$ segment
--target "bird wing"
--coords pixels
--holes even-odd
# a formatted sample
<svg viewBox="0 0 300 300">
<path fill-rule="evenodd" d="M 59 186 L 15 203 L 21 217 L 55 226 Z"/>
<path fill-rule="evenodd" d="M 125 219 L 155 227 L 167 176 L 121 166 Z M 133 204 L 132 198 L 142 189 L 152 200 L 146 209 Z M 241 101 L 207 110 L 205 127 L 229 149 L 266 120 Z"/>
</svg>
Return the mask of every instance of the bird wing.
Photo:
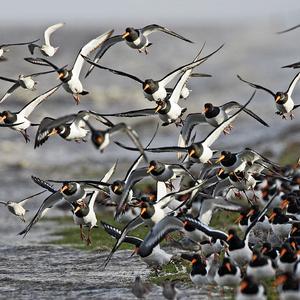
<svg viewBox="0 0 300 300">
<path fill-rule="evenodd" d="M 289 86 L 287 91 L 286 92 L 290 98 L 296 85 L 300 77 L 300 72 L 296 74 L 296 75 L 291 82 Z"/>
<path fill-rule="evenodd" d="M 33 226 L 34 224 L 38 222 L 42 215 L 45 209 L 50 208 L 62 199 L 64 199 L 63 198 L 62 194 L 59 191 L 52 194 L 45 199 L 39 208 L 37 212 L 25 229 L 18 234 L 20 235 L 24 235 L 24 238 Z"/>
<path fill-rule="evenodd" d="M 54 70 L 49 70 L 51 71 L 47 71 L 35 73 L 33 73 L 26 76 L 29 77 L 29 76 L 32 77 L 36 77 L 42 75 L 52 73 L 56 71 Z"/>
<path fill-rule="evenodd" d="M 44 33 L 44 37 L 45 43 L 47 46 L 51 46 L 50 41 L 50 37 L 52 34 L 54 32 L 65 25 L 65 23 L 59 23 L 55 24 L 47 28 Z"/>
<path fill-rule="evenodd" d="M 116 35 L 105 40 L 99 48 L 99 49 L 93 61 L 94 63 L 98 63 L 98 62 L 110 47 L 119 42 L 123 41 L 122 35 Z M 95 66 L 92 64 L 91 64 L 88 71 L 85 76 L 85 78 L 89 75 Z"/>
<path fill-rule="evenodd" d="M 61 84 L 60 84 L 55 87 L 49 90 L 35 98 L 31 101 L 19 111 L 19 114 L 21 114 L 26 117 L 30 117 L 29 116 L 38 105 L 40 104 L 56 91 L 57 91 Z"/>
<path fill-rule="evenodd" d="M 146 257 L 152 253 L 153 248 L 159 244 L 166 236 L 168 234 L 175 231 L 179 231 L 183 230 L 183 222 L 179 219 L 173 216 L 166 216 L 156 224 L 151 229 L 146 236 L 144 240 L 140 245 L 139 248 L 139 252 L 138 252 L 141 257 Z"/>
<path fill-rule="evenodd" d="M 115 173 L 117 165 L 117 162 L 113 164 L 113 165 L 108 171 L 101 179 L 101 182 L 105 182 L 107 183 L 113 175 Z"/>
<path fill-rule="evenodd" d="M 226 241 L 226 240 L 228 236 L 225 232 L 218 230 L 212 228 L 198 220 L 188 216 L 185 216 L 181 218 L 183 221 L 187 221 L 191 224 L 197 229 L 203 232 L 207 235 L 214 238 L 216 240 L 218 239 Z"/>
<path fill-rule="evenodd" d="M 235 101 L 231 101 L 221 106 L 227 114 L 231 112 L 232 110 L 241 108 L 242 106 L 241 104 Z M 249 115 L 265 126 L 268 127 L 269 127 L 269 125 L 257 115 L 252 111 L 250 109 L 244 108 L 243 110 Z"/>
<path fill-rule="evenodd" d="M 220 50 L 224 45 L 224 44 L 219 47 L 219 48 L 208 55 L 198 60 L 194 61 L 193 62 L 182 66 L 176 69 L 168 74 L 160 80 L 159 81 L 162 86 L 166 86 L 169 82 L 179 74 L 195 67 L 206 61 L 208 58 Z"/>
<path fill-rule="evenodd" d="M 95 115 L 102 116 L 106 116 L 123 117 L 138 117 L 155 115 L 155 108 L 151 108 L 147 109 L 143 109 L 130 111 L 118 113 L 105 114 L 101 114 L 91 111 L 89 112 Z"/>
<path fill-rule="evenodd" d="M 249 148 L 244 148 L 246 149 L 242 151 L 240 155 L 241 157 L 244 161 L 249 161 L 254 162 L 252 161 L 262 160 L 266 162 L 270 165 L 276 168 L 280 168 L 280 165 L 279 165 L 274 162 L 273 162 L 261 154 L 254 150 Z"/>
<path fill-rule="evenodd" d="M 128 180 L 132 172 L 136 170 L 142 159 L 142 155 L 140 155 L 133 163 L 127 171 L 126 175 L 124 179 L 125 184 Z"/>
<path fill-rule="evenodd" d="M 53 188 L 53 185 L 50 184 L 46 181 L 39 178 L 35 176 L 31 176 L 32 180 L 37 184 L 50 192 L 53 193 L 54 193 L 58 191 Z"/>
<path fill-rule="evenodd" d="M 134 130 L 126 124 L 125 123 L 121 123 L 117 124 L 109 129 L 109 133 L 113 136 L 114 134 L 119 132 L 121 131 L 125 131 L 128 136 L 138 149 L 143 156 L 146 162 L 147 161 L 148 161 L 147 157 L 144 151 L 143 145 L 141 143 L 139 139 L 139 137 L 135 130 Z"/>
<path fill-rule="evenodd" d="M 292 27 L 284 30 L 282 31 L 277 32 L 277 34 L 280 34 L 285 33 L 291 31 L 300 27 L 300 24 L 297 25 Z"/>
<path fill-rule="evenodd" d="M 27 197 L 17 202 L 22 206 L 24 205 L 28 202 L 27 201 L 39 195 L 44 193 L 45 192 L 47 191 L 45 190 L 42 191 Z"/>
<path fill-rule="evenodd" d="M 121 231 L 115 227 L 109 224 L 102 221 L 101 222 L 101 223 L 104 229 L 108 234 L 117 239 L 119 239 L 121 235 Z M 126 235 L 123 241 L 123 242 L 132 244 L 138 247 L 143 241 L 142 239 L 135 237 Z"/>
<path fill-rule="evenodd" d="M 237 74 L 238 79 L 246 83 L 252 87 L 253 87 L 257 89 L 261 89 L 267 92 L 273 96 L 274 97 L 275 97 L 275 93 L 268 89 L 262 86 L 249 82 L 243 79 L 238 75 Z"/>
<path fill-rule="evenodd" d="M 25 45 L 34 43 L 40 40 L 38 39 L 36 39 L 36 40 L 28 42 L 16 43 L 9 43 L 0 45 L 0 48 L 5 47 L 14 46 L 21 45 Z"/>
<path fill-rule="evenodd" d="M 111 259 L 116 250 L 118 249 L 123 242 L 126 237 L 128 232 L 133 230 L 139 226 L 144 223 L 144 221 L 140 215 L 130 221 L 123 229 L 120 236 L 117 240 L 115 244 L 110 253 L 102 265 L 102 268 L 105 269 L 105 268 Z"/>
<path fill-rule="evenodd" d="M 183 125 L 181 129 L 178 141 L 178 146 L 181 147 L 185 147 L 187 146 L 191 136 L 192 131 L 195 126 L 199 124 L 209 124 L 206 122 L 205 115 L 202 113 L 190 113 L 192 114 L 188 114 L 183 122 Z"/>
<path fill-rule="evenodd" d="M 24 58 L 24 60 L 33 64 L 45 66 L 49 66 L 51 67 L 58 72 L 62 69 L 60 68 L 48 60 L 43 58 L 37 58 L 27 57 L 29 58 Z"/>
<path fill-rule="evenodd" d="M 11 95 L 20 85 L 21 84 L 17 81 L 14 85 L 11 86 L 5 94 L 0 100 L 0 104 L 1 103 Z"/>
<path fill-rule="evenodd" d="M 18 83 L 18 80 L 12 79 L 6 77 L 0 76 L 0 79 L 6 81 L 14 83 Z"/>
<path fill-rule="evenodd" d="M 146 36 L 147 36 L 154 32 L 160 31 L 178 38 L 190 43 L 194 43 L 191 40 L 187 39 L 181 35 L 165 27 L 156 24 L 152 24 L 147 26 L 146 26 L 143 28 L 139 29 L 145 37 Z"/>
<path fill-rule="evenodd" d="M 84 60 L 83 56 L 87 56 L 93 51 L 101 45 L 106 39 L 110 37 L 113 32 L 113 30 L 106 32 L 98 37 L 92 40 L 80 49 L 80 50 L 75 61 L 72 69 L 72 73 L 75 78 L 79 78 L 79 75 L 82 68 L 83 64 L 85 60 Z"/>
<path fill-rule="evenodd" d="M 251 101 L 253 98 L 255 94 L 255 91 L 251 96 L 249 100 L 235 113 L 226 120 L 224 121 L 209 134 L 205 139 L 203 143 L 204 144 L 209 147 L 216 141 L 223 131 L 238 115 Z"/>
<path fill-rule="evenodd" d="M 123 207 L 126 201 L 128 193 L 137 182 L 145 178 L 146 177 L 150 176 L 147 172 L 147 167 L 144 167 L 140 168 L 133 170 L 127 179 L 122 194 L 120 198 L 119 203 L 116 209 L 116 217 L 117 217 L 122 213 Z"/>
<path fill-rule="evenodd" d="M 107 70 L 115 74 L 123 76 L 128 77 L 138 82 L 143 84 L 143 80 L 135 76 L 125 72 L 113 69 L 106 67 L 105 67 L 94 62 L 92 60 L 85 56 L 83 56 L 84 61 L 85 60 L 92 65 L 97 67 L 101 69 Z"/>
</svg>

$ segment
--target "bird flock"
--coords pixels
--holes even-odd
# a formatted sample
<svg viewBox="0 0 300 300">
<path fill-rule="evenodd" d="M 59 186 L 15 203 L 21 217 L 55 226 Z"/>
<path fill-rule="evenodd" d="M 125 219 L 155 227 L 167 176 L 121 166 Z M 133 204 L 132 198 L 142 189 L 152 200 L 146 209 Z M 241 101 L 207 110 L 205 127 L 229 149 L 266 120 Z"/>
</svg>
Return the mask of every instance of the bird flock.
<svg viewBox="0 0 300 300">
<path fill-rule="evenodd" d="M 43 190 L 18 202 L 10 201 L 1 203 L 7 206 L 8 210 L 26 223 L 26 202 L 42 194 L 48 194 L 33 217 L 19 234 L 25 237 L 38 221 L 55 205 L 66 202 L 70 208 L 75 224 L 80 226 L 80 238 L 88 245 L 92 244 L 91 231 L 98 224 L 117 241 L 101 267 L 103 271 L 122 243 L 132 244 L 135 252 L 148 266 L 157 270 L 162 266 L 171 262 L 176 257 L 191 263 L 189 277 L 196 286 L 214 285 L 235 290 L 236 299 L 266 299 L 266 287 L 262 282 L 270 278 L 276 287 L 280 299 L 300 299 L 300 162 L 290 166 L 281 166 L 253 149 L 244 148 L 238 152 L 231 152 L 225 149 L 217 149 L 213 146 L 218 139 L 230 139 L 234 132 L 233 123 L 239 124 L 241 114 L 262 126 L 269 127 L 262 117 L 247 107 L 255 98 L 256 91 L 272 95 L 275 106 L 274 111 L 279 122 L 290 122 L 294 117 L 294 110 L 300 106 L 300 99 L 294 103 L 292 94 L 300 77 L 300 73 L 296 73 L 285 91 L 273 91 L 261 85 L 237 76 L 240 81 L 249 85 L 249 97 L 242 102 L 231 101 L 219 106 L 209 103 L 203 103 L 203 111 L 187 112 L 183 105 L 191 93 L 187 85 L 190 78 L 212 77 L 196 70 L 200 65 L 206 64 L 227 47 L 222 45 L 207 55 L 203 55 L 205 44 L 189 62 L 175 69 L 160 79 L 142 79 L 124 71 L 101 65 L 101 58 L 113 47 L 122 43 L 140 53 L 151 53 L 151 34 L 157 33 L 166 34 L 179 39 L 188 46 L 192 41 L 165 27 L 154 24 L 138 29 L 130 27 L 122 34 L 113 36 L 113 30 L 108 31 L 91 40 L 79 50 L 72 67 L 56 65 L 52 60 L 59 48 L 51 45 L 50 39 L 53 34 L 62 34 L 64 23 L 58 23 L 47 28 L 44 33 L 44 44 L 36 40 L 28 42 L 4 44 L 0 46 L 0 59 L 6 61 L 6 53 L 10 47 L 27 46 L 30 53 L 24 58 L 29 64 L 41 66 L 46 70 L 28 75 L 20 74 L 18 78 L 0 78 L 13 84 L 0 100 L 8 103 L 16 89 L 35 90 L 37 86 L 36 77 L 57 74 L 60 83 L 44 92 L 16 112 L 5 110 L 0 113 L 0 127 L 7 127 L 23 135 L 26 143 L 31 142 L 27 130 L 31 126 L 37 127 L 33 148 L 42 146 L 51 136 L 59 135 L 63 140 L 77 142 L 90 140 L 99 152 L 99 161 L 102 152 L 114 142 L 124 151 L 136 152 L 136 158 L 128 169 L 125 177 L 112 180 L 118 169 L 118 163 L 113 164 L 101 179 L 71 180 L 45 180 L 32 175 L 32 180 Z M 30 116 L 61 87 L 73 97 L 77 106 L 88 92 L 84 87 L 91 72 L 101 72 L 102 76 L 109 72 L 135 81 L 142 89 L 140 102 L 149 103 L 149 108 L 137 110 L 111 113 L 82 110 L 75 114 L 62 114 L 60 118 L 45 117 L 37 124 L 31 122 Z M 138 118 L 152 117 L 158 119 L 158 124 L 146 145 L 142 143 L 136 130 L 126 123 L 127 118 Z M 159 133 L 161 126 L 171 126 L 178 138 L 172 145 L 150 146 Z M 103 221 L 98 222 L 94 207 L 98 196 L 103 197 L 101 210 L 107 213 L 106 206 L 113 210 L 114 219 L 119 223 L 118 228 Z M 131 291 L 139 298 L 143 298 L 150 290 L 138 276 Z M 180 299 L 180 293 L 174 283 L 165 282 L 163 295 L 168 299 Z M 140 225 L 145 225 L 149 230 L 143 239 L 129 234 Z M 216 213 L 220 215 L 227 229 L 219 230 L 210 223 Z M 160 153 L 176 153 L 176 158 L 167 163 L 159 159 Z M 210 126 L 211 130 L 207 136 L 199 138 L 197 129 L 204 125 Z M 141 185 L 135 185 L 145 179 L 152 183 L 154 190 L 150 192 Z M 128 138 L 128 145 L 114 140 L 123 134 Z M 170 239 L 175 241 L 167 248 L 161 248 L 161 242 Z M 80 75 L 84 63 L 89 67 L 84 79 Z M 300 69 L 300 63 L 294 63 L 283 67 Z M 233 223 L 231 214 L 239 216 Z M 151 54 L 144 58 L 151 59 Z M 173 233 L 178 233 L 175 240 Z"/>
</svg>

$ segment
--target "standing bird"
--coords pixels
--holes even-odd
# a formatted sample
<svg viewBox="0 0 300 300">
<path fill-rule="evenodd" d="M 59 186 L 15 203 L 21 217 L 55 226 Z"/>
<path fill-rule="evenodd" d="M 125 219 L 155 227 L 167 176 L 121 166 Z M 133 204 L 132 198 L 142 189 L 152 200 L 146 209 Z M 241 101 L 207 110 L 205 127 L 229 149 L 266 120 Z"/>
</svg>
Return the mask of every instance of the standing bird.
<svg viewBox="0 0 300 300">
<path fill-rule="evenodd" d="M 57 30 L 65 25 L 65 23 L 57 23 L 47 28 L 44 33 L 44 40 L 45 44 L 41 45 L 34 44 L 35 41 L 29 44 L 28 47 L 31 54 L 33 55 L 34 53 L 35 48 L 39 48 L 41 53 L 45 56 L 50 57 L 51 57 L 56 53 L 59 48 L 60 47 L 53 47 L 50 43 L 50 36 Z"/>
<path fill-rule="evenodd" d="M 95 56 L 93 62 L 97 63 L 109 48 L 115 44 L 119 42 L 125 41 L 127 45 L 131 48 L 136 49 L 140 52 L 144 51 L 147 55 L 147 47 L 153 44 L 149 42 L 148 37 L 151 33 L 160 31 L 176 37 L 190 43 L 194 43 L 193 42 L 174 32 L 165 27 L 155 24 L 151 24 L 140 29 L 136 29 L 131 27 L 126 28 L 125 32 L 121 35 L 117 35 L 110 38 L 105 41 Z M 91 65 L 85 77 L 86 77 L 90 74 L 94 67 L 95 66 Z"/>
<path fill-rule="evenodd" d="M 25 221 L 25 215 L 28 210 L 23 207 L 26 204 L 28 200 L 45 192 L 46 191 L 41 191 L 43 192 L 40 192 L 25 198 L 25 199 L 18 201 L 20 202 L 11 201 L 3 202 L 5 201 L 0 201 L 0 203 L 5 205 L 11 213 L 15 215 L 20 218 L 24 223 Z"/>
<path fill-rule="evenodd" d="M 23 45 L 26 45 L 34 43 L 40 40 L 39 39 L 29 42 L 17 43 L 13 43 L 1 44 L 0 47 L 0 61 L 4 61 L 7 59 L 3 55 L 11 49 L 7 49 L 7 47 Z"/>
<path fill-rule="evenodd" d="M 247 81 L 243 79 L 238 75 L 237 74 L 238 79 L 239 79 L 244 82 L 257 89 L 261 89 L 267 92 L 273 96 L 274 97 L 277 110 L 276 114 L 280 115 L 284 119 L 286 119 L 286 114 L 289 114 L 291 119 L 295 118 L 294 117 L 292 113 L 292 111 L 299 107 L 300 105 L 295 105 L 293 100 L 291 96 L 296 85 L 300 77 L 300 71 L 293 79 L 290 84 L 288 88 L 285 92 L 281 92 L 281 91 L 275 93 L 272 91 L 264 87 Z"/>
<path fill-rule="evenodd" d="M 0 76 L 0 79 L 6 81 L 14 83 L 8 90 L 5 94 L 0 100 L 0 104 L 1 103 L 13 93 L 17 88 L 21 87 L 27 90 L 31 90 L 32 91 L 36 89 L 36 85 L 37 83 L 38 82 L 34 81 L 33 77 L 38 77 L 36 76 L 47 74 L 55 72 L 51 70 L 51 71 L 42 72 L 30 74 L 31 75 L 26 75 L 20 74 L 18 78 L 19 79 L 11 79 L 6 77 Z"/>
<path fill-rule="evenodd" d="M 79 78 L 80 73 L 83 66 L 84 60 L 82 56 L 87 56 L 104 42 L 113 32 L 113 29 L 92 40 L 83 47 L 80 50 L 73 65 L 72 69 L 67 69 L 64 67 L 60 68 L 51 62 L 45 59 L 41 58 L 25 58 L 25 60 L 31 63 L 39 65 L 49 66 L 53 68 L 58 74 L 58 78 L 63 82 L 63 87 L 67 92 L 72 94 L 72 95 L 78 105 L 80 100 L 79 96 L 88 94 L 88 91 L 84 90 L 81 82 Z"/>
<path fill-rule="evenodd" d="M 263 285 L 256 282 L 253 277 L 249 276 L 247 276 L 243 278 L 243 279 L 240 283 L 239 287 L 237 291 L 235 299 L 238 300 L 266 300 L 267 298 L 265 287 Z"/>
<path fill-rule="evenodd" d="M 45 100 L 51 95 L 59 88 L 61 84 L 59 84 L 59 85 L 51 89 L 39 96 L 35 98 L 30 102 L 26 105 L 19 111 L 18 112 L 4 111 L 0 113 L 0 122 L 4 122 L 4 124 L 7 124 L 11 126 L 10 128 L 21 133 L 24 136 L 26 143 L 30 141 L 29 137 L 27 133 L 27 128 L 31 127 L 31 122 L 28 118 L 35 108 Z"/>
<path fill-rule="evenodd" d="M 140 276 L 136 276 L 134 283 L 133 282 L 131 290 L 134 295 L 139 299 L 141 299 L 151 291 L 149 284 L 143 282 Z"/>
</svg>

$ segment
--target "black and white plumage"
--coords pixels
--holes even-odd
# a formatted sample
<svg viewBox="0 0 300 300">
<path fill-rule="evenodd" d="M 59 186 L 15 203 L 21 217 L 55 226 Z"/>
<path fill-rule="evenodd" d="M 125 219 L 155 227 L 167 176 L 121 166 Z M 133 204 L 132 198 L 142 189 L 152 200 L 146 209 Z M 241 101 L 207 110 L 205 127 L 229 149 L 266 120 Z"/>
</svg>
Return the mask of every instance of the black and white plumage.
<svg viewBox="0 0 300 300">
<path fill-rule="evenodd" d="M 33 41 L 27 42 L 15 43 L 11 43 L 1 44 L 0 47 L 0 61 L 3 61 L 7 59 L 4 56 L 4 54 L 8 52 L 10 49 L 7 48 L 14 46 L 26 45 L 37 42 L 38 41 L 40 40 L 38 39 Z"/>
<path fill-rule="evenodd" d="M 44 44 L 40 45 L 35 44 L 36 41 L 29 43 L 28 47 L 31 54 L 35 54 L 34 53 L 35 48 L 39 48 L 40 51 L 44 56 L 51 57 L 56 53 L 59 48 L 60 47 L 53 47 L 50 42 L 50 38 L 53 33 L 57 30 L 65 25 L 65 23 L 59 23 L 52 25 L 47 28 L 44 33 Z"/>
<path fill-rule="evenodd" d="M 146 255 L 144 255 L 144 253 L 140 251 L 140 246 L 143 242 L 143 240 L 139 238 L 132 236 L 125 236 L 123 243 L 127 243 L 132 244 L 136 247 L 135 252 L 138 255 L 142 258 L 142 260 L 150 266 L 161 266 L 168 263 L 172 257 L 173 256 L 169 254 L 162 249 L 157 245 L 153 247 L 151 252 Z M 121 235 L 121 231 L 114 227 L 106 223 L 101 221 L 102 224 L 106 232 L 112 236 L 117 239 L 120 239 Z"/>
<path fill-rule="evenodd" d="M 292 98 L 292 94 L 297 83 L 300 77 L 300 73 L 298 73 L 293 79 L 290 84 L 287 90 L 284 92 L 279 91 L 275 93 L 269 89 L 257 84 L 252 83 L 243 79 L 238 75 L 237 76 L 240 80 L 257 89 L 260 89 L 265 91 L 273 96 L 275 101 L 277 111 L 276 114 L 277 114 L 283 117 L 281 118 L 286 118 L 286 114 L 289 114 L 291 119 L 293 118 L 293 113 L 292 115 L 293 110 L 294 110 L 300 106 L 300 104 L 296 105 L 295 104 Z"/>
<path fill-rule="evenodd" d="M 211 148 L 212 144 L 217 140 L 222 133 L 224 129 L 228 127 L 232 121 L 233 122 L 238 115 L 243 109 L 243 108 L 247 106 L 254 97 L 254 92 L 250 99 L 236 112 L 226 120 L 221 123 L 221 124 L 208 134 L 206 138 L 199 142 L 195 142 L 186 147 L 181 147 L 175 146 L 167 147 L 149 148 L 144 150 L 147 151 L 156 153 L 167 152 L 188 153 L 191 160 L 197 162 L 206 163 L 210 161 L 213 156 L 214 152 Z M 136 151 L 136 149 L 128 147 L 122 145 L 126 149 Z M 121 145 L 120 143 L 117 145 Z"/>
<path fill-rule="evenodd" d="M 97 63 L 110 47 L 119 42 L 125 41 L 127 45 L 131 48 L 138 50 L 140 52 L 144 51 L 147 55 L 147 47 L 153 44 L 149 42 L 148 37 L 151 33 L 156 32 L 163 32 L 183 40 L 190 43 L 194 43 L 193 42 L 176 33 L 165 27 L 156 24 L 152 24 L 139 29 L 137 29 L 130 27 L 126 28 L 125 32 L 121 35 L 117 35 L 109 38 L 102 44 L 93 61 L 95 63 Z M 86 77 L 90 74 L 94 67 L 95 66 L 91 65 L 85 77 Z"/>
<path fill-rule="evenodd" d="M 31 125 L 31 121 L 28 119 L 31 114 L 36 108 L 39 105 L 55 92 L 61 86 L 59 85 L 55 87 L 40 95 L 27 104 L 20 110 L 17 112 L 12 112 L 7 110 L 0 113 L 0 122 L 4 122 L 4 124 L 10 125 L 10 128 L 16 131 L 21 132 L 24 137 L 26 142 L 30 141 L 26 131 Z"/>
<path fill-rule="evenodd" d="M 249 276 L 245 276 L 241 282 L 237 291 L 235 297 L 236 300 L 265 300 L 267 299 L 266 290 L 264 286 L 256 281 L 253 277 Z"/>
<path fill-rule="evenodd" d="M 97 48 L 109 37 L 110 37 L 113 32 L 113 29 L 101 35 L 94 39 L 93 39 L 80 49 L 80 50 L 71 69 L 68 69 L 65 67 L 60 68 L 51 62 L 45 59 L 41 58 L 25 58 L 25 60 L 31 63 L 39 65 L 49 66 L 53 68 L 58 74 L 59 79 L 64 83 L 62 84 L 65 91 L 72 94 L 75 101 L 78 104 L 80 100 L 80 95 L 84 95 L 88 94 L 88 91 L 84 90 L 82 83 L 79 78 L 81 70 L 84 64 L 84 60 L 82 56 L 86 56 L 88 55 Z"/>
<path fill-rule="evenodd" d="M 113 124 L 113 123 L 107 120 L 108 121 L 102 122 L 106 125 L 110 127 L 109 128 L 105 130 L 97 130 L 86 120 L 83 121 L 86 123 L 90 130 L 91 134 L 91 140 L 95 147 L 101 151 L 102 153 L 106 147 L 110 144 L 110 140 L 117 134 L 121 132 L 123 132 L 127 134 L 127 135 L 139 150 L 140 152 L 144 157 L 146 161 L 148 160 L 146 154 L 144 153 L 144 149 L 139 139 L 139 137 L 136 131 L 126 124 L 124 123 Z"/>
<path fill-rule="evenodd" d="M 25 221 L 25 215 L 28 210 L 24 208 L 24 206 L 28 201 L 29 200 L 45 192 L 46 191 L 42 191 L 40 192 L 35 194 L 27 197 L 17 202 L 15 201 L 11 201 L 3 202 L 5 201 L 0 201 L 0 205 L 1 204 L 5 205 L 10 212 L 21 219 L 24 223 Z"/>
<path fill-rule="evenodd" d="M 115 74 L 127 77 L 132 79 L 136 81 L 142 85 L 144 96 L 150 101 L 158 101 L 165 100 L 168 94 L 166 88 L 167 84 L 177 76 L 182 73 L 186 72 L 186 71 L 196 67 L 205 61 L 211 56 L 221 49 L 223 45 L 218 48 L 218 49 L 206 56 L 197 60 L 179 67 L 173 71 L 169 73 L 162 78 L 158 80 L 150 79 L 143 80 L 133 75 L 120 71 L 111 68 L 105 67 L 95 63 L 87 57 L 84 57 L 87 62 L 101 69 L 107 70 Z M 179 98 L 181 93 L 180 89 Z"/>
<path fill-rule="evenodd" d="M 68 115 L 55 119 L 48 117 L 45 118 L 41 121 L 36 134 L 35 143 L 35 148 L 40 146 L 46 142 L 50 136 L 52 136 L 56 134 L 68 141 L 76 140 L 74 141 L 80 141 L 85 139 L 89 132 L 86 128 L 86 124 L 85 120 L 88 120 L 91 115 L 88 111 L 80 111 L 76 114 Z"/>
<path fill-rule="evenodd" d="M 21 87 L 27 90 L 31 90 L 32 91 L 36 89 L 36 85 L 37 83 L 33 78 L 38 76 L 51 73 L 55 72 L 51 70 L 51 71 L 42 72 L 30 74 L 31 75 L 26 75 L 20 74 L 18 78 L 19 79 L 11 79 L 6 77 L 0 76 L 0 79 L 6 81 L 14 83 L 8 90 L 5 94 L 0 100 L 0 104 L 1 103 L 11 95 L 17 88 Z"/>
<path fill-rule="evenodd" d="M 204 111 L 201 113 L 192 113 L 186 116 L 185 120 L 183 120 L 183 126 L 180 133 L 178 142 L 178 146 L 185 147 L 188 143 L 190 139 L 193 128 L 198 125 L 204 124 L 208 124 L 214 127 L 218 127 L 224 120 L 228 119 L 229 116 L 233 114 L 235 109 L 239 109 L 243 106 L 239 103 L 234 101 L 230 101 L 220 106 L 215 106 L 209 102 L 204 105 Z M 249 109 L 245 108 L 244 107 L 243 111 L 262 124 L 268 127 L 269 125 Z"/>
</svg>

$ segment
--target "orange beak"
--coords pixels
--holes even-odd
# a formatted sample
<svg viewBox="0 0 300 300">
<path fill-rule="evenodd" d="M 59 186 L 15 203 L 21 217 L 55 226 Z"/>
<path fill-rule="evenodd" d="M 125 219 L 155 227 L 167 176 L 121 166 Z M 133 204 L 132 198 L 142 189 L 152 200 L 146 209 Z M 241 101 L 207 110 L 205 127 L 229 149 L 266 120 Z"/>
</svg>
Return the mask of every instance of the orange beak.
<svg viewBox="0 0 300 300">
<path fill-rule="evenodd" d="M 291 230 L 291 234 L 295 233 L 298 229 L 297 227 L 293 226 Z"/>
<path fill-rule="evenodd" d="M 218 171 L 217 175 L 220 176 L 223 172 L 224 174 L 224 170 L 222 168 Z"/>
<path fill-rule="evenodd" d="M 193 266 L 197 261 L 197 259 L 193 258 L 195 259 L 191 259 L 193 260 L 191 262 Z"/>
<path fill-rule="evenodd" d="M 216 160 L 216 163 L 220 163 L 225 157 L 226 156 L 222 155 L 219 157 L 220 158 Z"/>
<path fill-rule="evenodd" d="M 80 206 L 77 206 L 73 213 L 75 214 L 76 212 L 80 210 Z"/>
<path fill-rule="evenodd" d="M 290 244 L 292 247 L 293 248 L 296 250 L 297 248 L 297 246 L 295 242 L 293 240 Z"/>
<path fill-rule="evenodd" d="M 246 216 L 248 217 L 252 215 L 254 215 L 252 214 L 256 211 L 253 209 L 251 209 Z"/>
<path fill-rule="evenodd" d="M 53 129 L 52 130 L 48 135 L 48 137 L 54 135 L 58 133 L 58 132 L 55 128 Z"/>
<path fill-rule="evenodd" d="M 205 108 L 203 111 L 203 113 L 206 113 L 208 110 L 208 108 Z"/>
<path fill-rule="evenodd" d="M 150 166 L 149 166 L 146 172 L 148 174 L 152 172 L 155 168 L 156 167 L 152 165 Z"/>
<path fill-rule="evenodd" d="M 68 189 L 68 185 L 64 185 L 59 191 L 61 192 L 59 193 L 62 193 L 66 190 Z"/>
<path fill-rule="evenodd" d="M 285 199 L 281 201 L 280 206 L 281 209 L 284 209 L 288 206 L 289 202 L 287 199 Z"/>
<path fill-rule="evenodd" d="M 232 270 L 230 263 L 226 263 L 225 266 L 230 273 Z"/>
<path fill-rule="evenodd" d="M 141 213 L 139 214 L 143 215 L 145 212 L 146 214 L 147 208 L 146 209 L 145 207 L 141 209 Z"/>
<path fill-rule="evenodd" d="M 122 34 L 122 38 L 124 39 L 131 33 L 128 32 L 126 32 Z"/>
<path fill-rule="evenodd" d="M 282 97 L 278 96 L 275 98 L 275 102 L 277 103 L 280 99 Z"/>
<path fill-rule="evenodd" d="M 242 291 L 246 288 L 248 287 L 248 282 L 244 281 L 243 280 L 240 284 L 240 290 Z"/>
<path fill-rule="evenodd" d="M 57 79 L 61 79 L 64 75 L 64 73 L 63 72 L 59 73 L 59 74 Z"/>
<path fill-rule="evenodd" d="M 102 136 L 98 136 L 96 139 L 96 141 L 97 143 L 102 144 L 103 142 L 103 137 Z"/>
<path fill-rule="evenodd" d="M 4 116 L 2 117 L 0 117 L 0 122 L 2 122 L 8 117 Z"/>
<path fill-rule="evenodd" d="M 161 110 L 163 106 L 162 105 L 158 105 L 156 109 L 155 108 L 155 113 L 157 113 Z"/>
<path fill-rule="evenodd" d="M 265 248 L 264 246 L 261 250 L 261 253 L 264 254 L 267 250 L 266 246 Z"/>
<path fill-rule="evenodd" d="M 145 91 L 150 87 L 149 84 L 146 84 L 143 89 Z"/>
<path fill-rule="evenodd" d="M 257 259 L 257 255 L 255 254 L 253 254 L 252 259 L 253 262 Z"/>
<path fill-rule="evenodd" d="M 113 189 L 114 194 L 118 189 L 118 186 L 114 186 Z"/>
<path fill-rule="evenodd" d="M 286 254 L 287 250 L 288 249 L 284 248 L 280 251 L 280 257 L 284 256 Z"/>
<path fill-rule="evenodd" d="M 230 241 L 233 237 L 235 235 L 231 234 L 227 237 L 226 241 Z"/>
<path fill-rule="evenodd" d="M 273 220 L 277 214 L 273 212 L 269 218 L 269 221 L 273 221 Z"/>
<path fill-rule="evenodd" d="M 236 224 L 240 222 L 244 217 L 245 216 L 241 215 L 233 222 Z"/>
<path fill-rule="evenodd" d="M 195 153 L 196 151 L 193 149 L 189 151 L 188 154 L 191 158 Z"/>
<path fill-rule="evenodd" d="M 279 275 L 274 282 L 274 285 L 277 286 L 282 284 L 287 280 L 287 276 L 285 275 Z"/>
</svg>

